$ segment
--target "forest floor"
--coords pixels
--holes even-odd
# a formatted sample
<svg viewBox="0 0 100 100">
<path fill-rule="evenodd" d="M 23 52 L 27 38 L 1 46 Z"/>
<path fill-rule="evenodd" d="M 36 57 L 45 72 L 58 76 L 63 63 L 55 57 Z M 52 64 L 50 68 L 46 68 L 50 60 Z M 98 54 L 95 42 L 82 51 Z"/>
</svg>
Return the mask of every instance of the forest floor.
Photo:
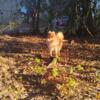
<svg viewBox="0 0 100 100">
<path fill-rule="evenodd" d="M 96 39 L 88 38 L 83 38 L 83 39 L 75 37 L 76 38 L 66 40 L 61 51 L 61 56 L 59 60 L 53 59 L 49 56 L 49 52 L 46 43 L 46 38 L 45 38 L 38 36 L 15 36 L 1 35 L 0 38 L 0 100 L 100 100 L 100 39 L 98 36 Z"/>
</svg>

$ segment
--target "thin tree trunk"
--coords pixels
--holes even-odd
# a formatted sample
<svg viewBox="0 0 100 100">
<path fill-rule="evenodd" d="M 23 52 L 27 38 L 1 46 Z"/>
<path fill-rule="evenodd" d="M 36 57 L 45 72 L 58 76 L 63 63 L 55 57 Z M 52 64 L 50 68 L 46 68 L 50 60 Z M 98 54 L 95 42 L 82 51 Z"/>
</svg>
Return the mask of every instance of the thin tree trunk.
<svg viewBox="0 0 100 100">
<path fill-rule="evenodd" d="M 35 16 L 35 12 L 32 16 L 32 31 L 35 32 L 35 19 L 36 21 Z"/>
<path fill-rule="evenodd" d="M 39 25 L 40 15 L 39 17 L 40 13 L 40 4 L 41 0 L 38 0 L 37 3 L 37 8 L 36 21 L 36 32 L 39 32 Z"/>
</svg>

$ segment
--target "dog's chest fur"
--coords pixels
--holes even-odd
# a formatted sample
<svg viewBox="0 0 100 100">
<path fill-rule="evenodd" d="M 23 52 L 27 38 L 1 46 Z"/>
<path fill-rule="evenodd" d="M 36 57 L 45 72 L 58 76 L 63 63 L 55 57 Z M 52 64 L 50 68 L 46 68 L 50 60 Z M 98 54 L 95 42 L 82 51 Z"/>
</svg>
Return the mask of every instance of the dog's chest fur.
<svg viewBox="0 0 100 100">
<path fill-rule="evenodd" d="M 49 48 L 50 49 L 60 48 L 59 49 L 62 47 L 62 41 L 61 41 L 57 38 L 51 38 L 53 39 L 48 39 L 48 43 L 47 44 Z"/>
</svg>

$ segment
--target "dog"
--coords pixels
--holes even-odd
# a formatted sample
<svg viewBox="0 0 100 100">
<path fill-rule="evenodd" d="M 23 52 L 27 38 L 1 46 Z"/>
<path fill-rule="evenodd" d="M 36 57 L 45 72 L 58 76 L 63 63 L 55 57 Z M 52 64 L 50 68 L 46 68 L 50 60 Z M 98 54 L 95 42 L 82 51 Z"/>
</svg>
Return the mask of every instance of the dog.
<svg viewBox="0 0 100 100">
<path fill-rule="evenodd" d="M 57 33 L 53 31 L 49 31 L 48 34 L 47 41 L 47 45 L 49 49 L 50 53 L 50 56 L 53 56 L 54 53 L 54 56 L 59 57 L 60 56 L 60 52 L 62 48 L 63 44 L 64 36 L 62 32 L 59 32 Z"/>
</svg>

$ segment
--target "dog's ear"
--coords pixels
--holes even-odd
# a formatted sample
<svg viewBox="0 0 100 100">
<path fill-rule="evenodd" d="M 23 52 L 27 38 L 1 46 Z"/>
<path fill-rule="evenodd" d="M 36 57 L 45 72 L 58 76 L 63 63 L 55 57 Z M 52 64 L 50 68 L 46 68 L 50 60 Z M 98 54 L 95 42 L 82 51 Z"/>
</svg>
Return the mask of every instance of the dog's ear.
<svg viewBox="0 0 100 100">
<path fill-rule="evenodd" d="M 48 31 L 48 33 L 51 33 L 53 31 Z"/>
<path fill-rule="evenodd" d="M 51 33 L 53 32 L 49 31 L 48 32 L 47 37 L 50 38 L 51 37 Z"/>
<path fill-rule="evenodd" d="M 56 34 L 55 31 L 52 31 L 53 34 Z"/>
</svg>

